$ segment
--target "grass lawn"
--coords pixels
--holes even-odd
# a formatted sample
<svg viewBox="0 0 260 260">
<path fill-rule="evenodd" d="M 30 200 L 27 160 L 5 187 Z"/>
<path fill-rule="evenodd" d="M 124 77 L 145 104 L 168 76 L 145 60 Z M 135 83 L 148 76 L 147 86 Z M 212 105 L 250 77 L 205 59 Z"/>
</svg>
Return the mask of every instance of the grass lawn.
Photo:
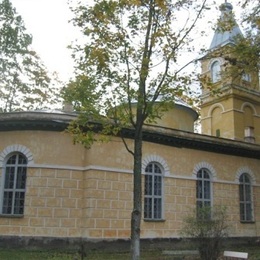
<svg viewBox="0 0 260 260">
<path fill-rule="evenodd" d="M 82 260 L 81 256 L 77 253 L 73 252 L 66 252 L 52 251 L 54 250 L 48 251 L 34 251 L 30 250 L 0 249 L 0 259 L 3 260 Z M 89 260 L 120 260 L 124 259 L 125 260 L 130 259 L 130 253 L 117 253 L 99 252 L 95 252 L 91 252 L 86 255 L 84 259 Z M 156 251 L 154 252 L 142 252 L 143 259 L 166 260 L 173 258 L 169 256 L 162 256 L 161 252 Z"/>
<path fill-rule="evenodd" d="M 71 251 L 65 252 L 50 250 L 51 251 L 41 250 L 43 251 L 38 250 L 4 249 L 0 249 L 0 259 L 3 260 L 82 260 L 81 256 L 77 253 Z M 198 257 L 192 256 L 183 256 L 165 255 L 162 251 L 158 250 L 150 250 L 141 253 L 141 259 L 144 260 L 181 260 L 179 259 L 192 260 L 199 259 Z M 125 260 L 130 259 L 130 253 L 118 253 L 104 252 L 100 251 L 93 251 L 88 253 L 84 259 L 87 260 Z M 260 246 L 248 246 L 250 247 L 230 248 L 227 250 L 233 251 L 249 252 L 249 260 L 260 260 Z"/>
</svg>

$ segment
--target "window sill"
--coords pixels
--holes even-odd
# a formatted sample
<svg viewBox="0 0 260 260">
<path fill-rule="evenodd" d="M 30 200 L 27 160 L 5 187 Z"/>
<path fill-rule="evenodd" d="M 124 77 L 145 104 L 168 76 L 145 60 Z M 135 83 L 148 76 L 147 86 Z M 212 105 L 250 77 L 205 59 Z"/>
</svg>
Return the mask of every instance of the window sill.
<svg viewBox="0 0 260 260">
<path fill-rule="evenodd" d="M 211 83 L 212 85 L 216 85 L 220 83 L 221 81 L 222 80 L 218 80 L 214 82 L 212 80 Z"/>
<path fill-rule="evenodd" d="M 165 222 L 165 219 L 142 219 L 146 222 Z"/>
<path fill-rule="evenodd" d="M 15 214 L 0 214 L 0 218 L 23 218 L 24 216 L 25 215 Z"/>
<path fill-rule="evenodd" d="M 251 82 L 251 80 L 242 79 L 242 82 L 245 83 L 250 84 Z"/>
<path fill-rule="evenodd" d="M 255 221 L 251 220 L 253 221 L 240 221 L 241 224 L 255 224 Z"/>
</svg>

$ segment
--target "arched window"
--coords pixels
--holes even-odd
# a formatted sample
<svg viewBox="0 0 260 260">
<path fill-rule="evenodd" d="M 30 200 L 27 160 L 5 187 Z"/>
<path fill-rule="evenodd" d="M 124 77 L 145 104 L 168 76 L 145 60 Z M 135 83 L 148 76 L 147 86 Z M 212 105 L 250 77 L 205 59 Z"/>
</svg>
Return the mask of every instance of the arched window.
<svg viewBox="0 0 260 260">
<path fill-rule="evenodd" d="M 243 109 L 244 113 L 244 127 L 254 127 L 254 111 L 252 107 L 248 105 L 245 105 Z"/>
<path fill-rule="evenodd" d="M 245 222 L 249 221 L 253 221 L 253 211 L 252 194 L 252 190 L 250 178 L 248 174 L 247 173 L 244 173 L 240 176 L 239 181 L 239 188 L 240 208 L 240 220 Z"/>
<path fill-rule="evenodd" d="M 3 185 L 2 201 L 1 214 L 10 215 L 23 215 L 24 211 L 25 191 L 26 186 L 27 164 L 27 158 L 20 153 L 15 153 L 8 157 L 4 166 Z"/>
<path fill-rule="evenodd" d="M 212 111 L 211 116 L 211 135 L 214 136 L 220 137 L 222 134 L 221 129 L 223 129 L 223 124 L 222 115 L 223 111 L 221 107 L 220 106 L 216 106 Z"/>
<path fill-rule="evenodd" d="M 199 209 L 205 207 L 211 207 L 211 186 L 210 173 L 207 169 L 203 168 L 199 170 L 197 174 L 196 190 L 197 200 L 197 209 Z"/>
<path fill-rule="evenodd" d="M 250 74 L 246 73 L 243 73 L 242 75 L 242 79 L 248 82 L 251 82 L 251 78 Z"/>
<path fill-rule="evenodd" d="M 144 218 L 147 219 L 162 219 L 162 190 L 163 180 L 162 171 L 159 165 L 153 162 L 154 163 L 149 163 L 145 169 L 145 177 L 144 198 Z"/>
<path fill-rule="evenodd" d="M 220 71 L 221 73 L 220 63 L 219 61 L 215 61 L 211 66 L 211 77 L 212 83 L 214 83 L 218 82 L 221 78 Z"/>
</svg>

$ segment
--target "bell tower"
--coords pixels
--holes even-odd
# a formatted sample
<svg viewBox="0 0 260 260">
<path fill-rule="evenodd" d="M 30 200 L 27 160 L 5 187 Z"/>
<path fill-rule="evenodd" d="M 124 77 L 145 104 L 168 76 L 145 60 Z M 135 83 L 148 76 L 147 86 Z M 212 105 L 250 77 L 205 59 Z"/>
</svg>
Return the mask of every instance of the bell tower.
<svg viewBox="0 0 260 260">
<path fill-rule="evenodd" d="M 201 98 L 201 120 L 202 134 L 243 141 L 260 144 L 260 104 L 259 71 L 250 70 L 249 72 L 239 71 L 235 70 L 236 57 L 232 51 L 232 46 L 236 45 L 236 41 L 240 36 L 243 40 L 243 35 L 235 20 L 232 10 L 233 6 L 225 1 L 220 7 L 221 15 L 208 52 L 201 60 L 201 67 L 202 71 L 201 78 L 202 93 Z"/>
</svg>

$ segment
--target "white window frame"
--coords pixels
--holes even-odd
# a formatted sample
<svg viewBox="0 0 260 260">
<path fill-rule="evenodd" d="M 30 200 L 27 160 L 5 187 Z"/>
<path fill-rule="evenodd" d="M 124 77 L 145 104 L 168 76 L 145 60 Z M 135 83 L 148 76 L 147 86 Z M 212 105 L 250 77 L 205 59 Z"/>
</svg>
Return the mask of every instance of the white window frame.
<svg viewBox="0 0 260 260">
<path fill-rule="evenodd" d="M 212 207 L 212 183 L 211 172 L 206 168 L 202 168 L 197 172 L 196 189 L 196 205 L 197 209 L 204 207 Z M 206 184 L 209 190 L 206 195 L 205 188 Z M 197 176 L 201 174 L 203 175 L 201 176 Z M 201 184 L 201 187 L 198 186 Z M 207 177 L 204 176 L 207 175 Z M 200 193 L 201 195 L 201 196 L 199 195 Z M 200 187 L 200 191 L 199 189 Z"/>
<path fill-rule="evenodd" d="M 5 160 L 3 167 L 3 172 L 1 180 L 2 181 L 1 190 L 0 213 L 1 215 L 10 216 L 24 216 L 24 208 L 26 188 L 27 169 L 28 165 L 28 160 L 24 154 L 17 152 L 15 152 L 8 155 Z M 13 179 L 7 180 L 7 169 L 13 173 Z M 10 194 L 10 198 L 9 205 L 5 203 L 7 198 L 6 196 L 8 192 Z M 19 179 L 20 174 L 24 173 L 23 179 Z M 14 159 L 15 156 L 15 162 L 13 163 L 10 162 L 11 158 Z M 23 159 L 20 164 L 19 159 Z M 22 186 L 23 187 L 17 187 L 17 185 Z M 20 199 L 20 204 L 19 202 Z"/>
<path fill-rule="evenodd" d="M 248 173 L 244 172 L 246 173 L 242 173 L 239 178 L 239 201 L 240 217 L 240 221 L 243 222 L 253 222 L 254 220 L 254 213 L 252 191 L 252 184 L 251 177 Z M 250 208 L 248 212 L 248 207 Z"/>
<path fill-rule="evenodd" d="M 164 173 L 162 168 L 161 165 L 156 162 L 152 162 L 148 163 L 145 169 L 144 182 L 144 219 L 147 220 L 151 220 L 155 221 L 159 220 L 163 220 L 164 216 L 164 209 L 163 205 L 164 205 L 163 195 L 164 191 L 163 192 L 164 183 L 163 185 L 164 179 Z M 156 201 L 160 201 L 160 204 L 158 209 L 156 209 Z M 150 178 L 151 184 L 150 188 L 148 187 L 147 186 Z M 160 185 L 160 188 L 159 186 L 156 193 L 156 183 Z M 149 208 L 149 206 L 148 201 L 152 202 L 151 203 Z M 148 168 L 151 167 L 151 170 Z"/>
<path fill-rule="evenodd" d="M 215 60 L 211 65 L 210 69 L 211 73 L 211 79 L 212 83 L 215 83 L 221 80 L 221 74 L 220 76 L 221 70 L 221 64 L 219 60 Z"/>
</svg>

